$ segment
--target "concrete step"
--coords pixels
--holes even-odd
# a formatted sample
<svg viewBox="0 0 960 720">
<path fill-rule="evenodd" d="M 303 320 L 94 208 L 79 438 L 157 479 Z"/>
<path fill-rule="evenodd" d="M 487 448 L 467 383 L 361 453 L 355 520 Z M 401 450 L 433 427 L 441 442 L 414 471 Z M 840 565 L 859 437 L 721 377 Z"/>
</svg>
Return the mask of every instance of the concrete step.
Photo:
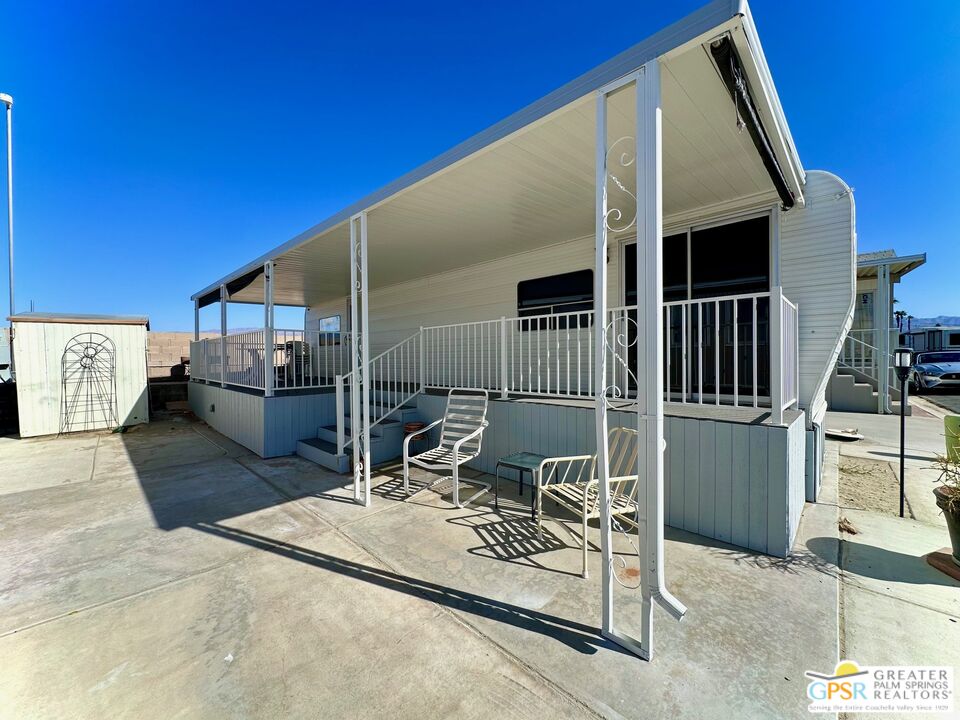
<svg viewBox="0 0 960 720">
<path fill-rule="evenodd" d="M 376 438 L 380 438 L 392 431 L 395 426 L 399 428 L 403 424 L 398 420 L 388 418 L 375 425 L 371 430 L 371 439 Z M 333 442 L 337 441 L 337 424 L 332 424 L 318 428 L 317 437 Z M 344 436 L 348 441 L 352 435 L 350 418 L 348 415 L 345 419 Z"/>
<path fill-rule="evenodd" d="M 317 438 L 299 441 L 297 445 L 297 455 L 340 474 L 349 472 L 352 458 L 345 454 L 338 455 L 335 443 Z"/>
</svg>

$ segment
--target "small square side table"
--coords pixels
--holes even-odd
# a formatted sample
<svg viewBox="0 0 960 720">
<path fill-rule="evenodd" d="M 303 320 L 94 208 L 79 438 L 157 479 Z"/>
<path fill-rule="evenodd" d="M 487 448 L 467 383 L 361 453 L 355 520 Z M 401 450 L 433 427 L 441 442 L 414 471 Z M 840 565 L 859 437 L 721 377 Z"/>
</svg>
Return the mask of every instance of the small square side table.
<svg viewBox="0 0 960 720">
<path fill-rule="evenodd" d="M 520 495 L 523 496 L 523 472 L 529 472 L 531 477 L 531 518 L 535 518 L 537 472 L 541 463 L 547 456 L 526 452 L 518 452 L 502 458 L 498 459 L 496 467 L 495 500 L 495 509 L 499 511 L 498 503 L 500 471 L 501 467 L 514 469 L 518 471 L 518 481 L 520 488 Z"/>
</svg>

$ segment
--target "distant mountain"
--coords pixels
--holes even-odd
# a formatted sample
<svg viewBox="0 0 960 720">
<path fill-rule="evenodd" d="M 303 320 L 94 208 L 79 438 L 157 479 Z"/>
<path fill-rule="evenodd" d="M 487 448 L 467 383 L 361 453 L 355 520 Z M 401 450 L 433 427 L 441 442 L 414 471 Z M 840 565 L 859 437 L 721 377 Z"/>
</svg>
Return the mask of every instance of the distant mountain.
<svg viewBox="0 0 960 720">
<path fill-rule="evenodd" d="M 910 322 L 911 329 L 916 329 L 928 327 L 933 327 L 939 325 L 947 327 L 960 327 L 960 316 L 950 316 L 943 315 L 931 318 L 913 318 Z M 903 325 L 906 326 L 906 320 Z"/>
</svg>

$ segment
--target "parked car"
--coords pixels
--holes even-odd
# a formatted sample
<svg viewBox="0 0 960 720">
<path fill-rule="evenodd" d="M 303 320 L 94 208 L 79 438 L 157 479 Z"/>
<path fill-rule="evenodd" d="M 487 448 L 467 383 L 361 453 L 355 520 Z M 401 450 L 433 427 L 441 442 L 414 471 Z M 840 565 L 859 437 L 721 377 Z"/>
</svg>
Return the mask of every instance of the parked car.
<svg viewBox="0 0 960 720">
<path fill-rule="evenodd" d="M 936 351 L 919 353 L 915 356 L 909 379 L 912 391 L 917 393 L 932 389 L 960 389 L 960 351 Z"/>
</svg>

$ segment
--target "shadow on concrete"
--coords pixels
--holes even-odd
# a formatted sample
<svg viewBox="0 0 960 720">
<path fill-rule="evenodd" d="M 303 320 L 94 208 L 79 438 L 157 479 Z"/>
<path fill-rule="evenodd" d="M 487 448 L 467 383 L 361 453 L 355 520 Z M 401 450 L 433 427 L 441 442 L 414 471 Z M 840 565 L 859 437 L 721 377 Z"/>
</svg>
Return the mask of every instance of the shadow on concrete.
<svg viewBox="0 0 960 720">
<path fill-rule="evenodd" d="M 316 551 L 245 529 L 225 526 L 222 522 L 309 497 L 352 505 L 352 494 L 343 493 L 351 478 L 308 468 L 300 461 L 288 458 L 260 461 L 253 468 L 193 428 L 183 427 L 184 433 L 172 432 L 158 436 L 157 427 L 138 438 L 134 433 L 122 439 L 157 527 L 165 531 L 188 528 L 397 592 L 418 597 L 452 609 L 553 638 L 580 653 L 591 654 L 602 648 L 629 654 L 601 637 L 599 628 L 401 574 Z M 487 528 L 490 541 L 483 546 L 502 559 L 522 562 L 523 556 L 565 547 L 558 539 L 545 531 L 543 544 L 536 539 L 536 529 L 527 517 L 522 523 L 501 520 L 497 529 Z M 372 491 L 388 499 L 405 500 L 400 478 L 376 484 Z M 536 569 L 541 566 L 532 560 L 526 564 Z M 492 540 L 499 534 L 502 542 Z"/>
<path fill-rule="evenodd" d="M 808 548 L 822 558 L 836 558 L 838 542 L 840 546 L 840 565 L 843 571 L 879 580 L 924 585 L 941 585 L 951 587 L 960 587 L 960 583 L 939 572 L 927 564 L 923 556 L 915 556 L 845 539 L 841 541 L 828 537 L 813 537 L 807 543 Z"/>
<path fill-rule="evenodd" d="M 811 570 L 833 577 L 837 576 L 838 540 L 826 537 L 817 539 L 825 542 L 816 550 L 808 545 L 805 549 L 795 549 L 786 557 L 782 558 L 768 555 L 667 526 L 665 530 L 665 539 L 708 548 L 712 555 L 730 560 L 736 564 L 747 565 L 762 569 L 768 569 L 787 574 L 796 574 Z M 832 551 L 827 545 L 833 543 Z"/>
<path fill-rule="evenodd" d="M 536 569 L 579 578 L 581 574 L 546 566 L 535 559 L 539 555 L 574 547 L 565 543 L 545 526 L 542 531 L 542 539 L 538 534 L 536 525 L 525 512 L 522 516 L 505 517 L 492 511 L 446 519 L 447 523 L 469 528 L 475 532 L 482 545 L 467 548 L 466 552 L 477 556 L 509 563 L 522 565 Z"/>
<path fill-rule="evenodd" d="M 931 453 L 926 455 L 918 455 L 905 453 L 903 458 L 914 460 L 930 462 L 934 462 L 936 458 L 935 454 Z M 896 452 L 889 452 L 874 450 L 870 450 L 867 454 L 898 459 L 900 458 L 900 454 Z"/>
<path fill-rule="evenodd" d="M 593 654 L 602 648 L 629 655 L 627 651 L 601 637 L 597 628 L 464 591 L 326 554 L 250 532 L 224 526 L 217 523 L 199 523 L 195 529 L 223 538 L 228 539 L 327 571 L 335 573 L 397 592 L 427 600 L 450 609 L 493 620 L 507 625 L 555 639 L 574 650 L 584 654 Z"/>
</svg>

